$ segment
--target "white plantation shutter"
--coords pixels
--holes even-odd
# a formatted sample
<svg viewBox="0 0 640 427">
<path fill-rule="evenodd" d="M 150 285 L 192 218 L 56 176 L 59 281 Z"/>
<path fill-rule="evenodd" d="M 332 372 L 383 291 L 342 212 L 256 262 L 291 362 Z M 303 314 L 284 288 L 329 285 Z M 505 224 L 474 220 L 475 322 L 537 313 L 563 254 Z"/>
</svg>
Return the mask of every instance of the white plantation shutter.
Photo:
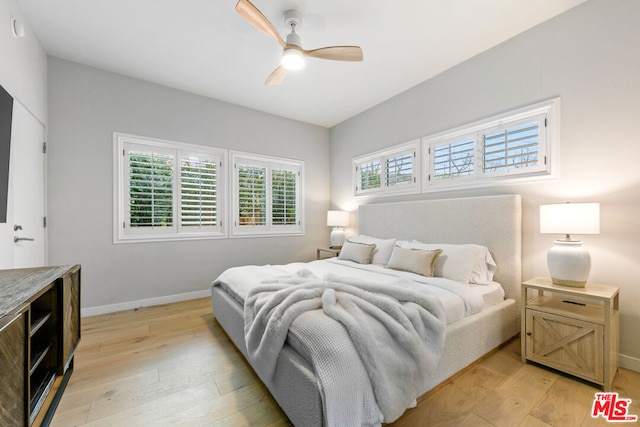
<svg viewBox="0 0 640 427">
<path fill-rule="evenodd" d="M 283 226 L 292 225 L 297 225 L 298 206 L 297 191 L 297 171 L 274 166 L 271 170 L 272 206 L 272 221 L 273 225 L 279 225 Z"/>
<path fill-rule="evenodd" d="M 300 234 L 304 232 L 302 217 L 302 175 L 303 163 L 299 161 L 232 152 L 231 157 L 234 175 L 232 192 L 234 201 L 234 221 L 232 230 L 233 236 L 242 236 L 266 234 Z"/>
<path fill-rule="evenodd" d="M 225 151 L 206 147 L 115 133 L 114 143 L 118 181 L 114 207 L 114 242 L 165 240 L 175 240 L 193 238 L 224 237 L 222 225 L 223 176 L 220 172 Z"/>
<path fill-rule="evenodd" d="M 267 198 L 267 185 L 266 181 L 267 167 L 253 164 L 245 164 L 241 162 L 237 164 L 238 190 L 238 211 L 237 226 L 241 227 L 252 226 L 265 226 L 267 223 L 267 208 L 266 204 Z"/>
<path fill-rule="evenodd" d="M 381 162 L 378 160 L 360 164 L 356 166 L 356 171 L 359 176 L 357 188 L 357 192 L 365 192 L 373 190 L 379 190 L 381 187 Z"/>
<path fill-rule="evenodd" d="M 520 169 L 526 169 L 530 171 L 537 168 L 545 160 L 540 158 L 541 144 L 544 140 L 544 117 L 538 117 L 510 124 L 508 127 L 501 126 L 482 133 L 483 174 L 507 173 Z"/>
<path fill-rule="evenodd" d="M 413 183 L 413 162 L 414 152 L 407 152 L 401 154 L 389 157 L 385 159 L 385 186 L 395 186 Z"/>
<path fill-rule="evenodd" d="M 426 172 L 423 184 L 423 192 L 436 191 L 440 188 L 468 188 L 495 185 L 513 178 L 532 180 L 538 180 L 545 177 L 552 177 L 554 173 L 550 157 L 553 152 L 552 143 L 557 145 L 559 138 L 559 110 L 560 99 L 556 98 L 483 120 L 449 131 L 423 138 L 423 152 L 427 153 L 423 162 L 423 167 Z"/>
<path fill-rule="evenodd" d="M 191 154 L 187 155 L 183 153 L 181 157 L 180 194 L 181 226 L 189 228 L 191 232 L 195 228 L 199 229 L 218 226 L 218 184 L 220 159 L 215 156 L 208 156 L 204 154 Z"/>
<path fill-rule="evenodd" d="M 126 158 L 127 165 L 128 187 L 127 201 L 126 205 L 129 223 L 129 227 L 139 233 L 147 234 L 156 233 L 162 233 L 174 227 L 173 212 L 173 171 L 175 160 L 173 153 L 165 150 L 154 152 L 147 147 L 129 144 L 127 145 L 123 154 Z"/>
<path fill-rule="evenodd" d="M 431 153 L 432 165 L 432 179 L 444 179 L 472 175 L 474 171 L 475 143 L 473 139 L 465 138 L 452 142 L 436 143 L 431 146 L 429 152 Z"/>
<path fill-rule="evenodd" d="M 373 196 L 418 193 L 420 183 L 418 162 L 420 142 L 416 140 L 411 142 L 399 145 L 386 150 L 353 159 L 353 168 L 354 196 Z"/>
</svg>

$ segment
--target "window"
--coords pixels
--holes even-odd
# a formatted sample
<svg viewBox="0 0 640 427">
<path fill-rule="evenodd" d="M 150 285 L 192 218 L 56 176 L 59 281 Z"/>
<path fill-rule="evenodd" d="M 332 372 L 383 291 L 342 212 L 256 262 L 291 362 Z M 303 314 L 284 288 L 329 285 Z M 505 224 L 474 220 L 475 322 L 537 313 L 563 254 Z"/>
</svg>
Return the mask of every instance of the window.
<svg viewBox="0 0 640 427">
<path fill-rule="evenodd" d="M 471 124 L 430 137 L 423 138 L 423 151 L 425 155 L 423 162 L 424 175 L 423 192 L 455 187 L 466 188 L 493 185 L 504 180 L 549 177 L 553 176 L 552 149 L 559 139 L 559 97 L 550 101 L 537 104 Z"/>
<path fill-rule="evenodd" d="M 213 148 L 115 133 L 114 138 L 115 173 L 116 187 L 114 209 L 114 242 L 168 240 L 221 237 L 225 235 L 223 227 L 224 199 L 224 180 L 222 170 L 225 151 Z"/>
<path fill-rule="evenodd" d="M 233 186 L 232 190 L 233 204 L 233 219 L 232 236 L 241 236 L 270 235 L 279 234 L 304 234 L 302 205 L 303 196 L 302 187 L 303 162 L 301 161 L 254 155 L 245 153 L 231 152 L 231 161 L 233 169 Z"/>
<path fill-rule="evenodd" d="M 461 177 L 473 175 L 474 171 L 475 144 L 473 138 L 459 138 L 451 140 L 447 140 L 433 145 L 433 168 L 432 178 L 437 180 L 455 177 Z"/>
<path fill-rule="evenodd" d="M 539 169 L 540 159 L 539 153 L 544 152 L 543 145 L 544 139 L 540 133 L 544 128 L 544 115 L 524 120 L 517 123 L 512 123 L 508 126 L 500 126 L 482 133 L 482 174 L 490 174 L 507 173 L 511 171 L 526 172 Z"/>
<path fill-rule="evenodd" d="M 369 195 L 376 196 L 415 193 L 419 191 L 419 170 L 418 163 L 420 142 L 416 141 L 393 147 L 389 149 L 353 159 L 354 196 L 364 196 Z"/>
<path fill-rule="evenodd" d="M 126 157 L 129 187 L 127 208 L 129 209 L 130 227 L 134 229 L 148 230 L 160 227 L 173 227 L 173 180 L 174 156 L 164 153 L 144 152 L 141 146 L 139 150 L 130 150 Z"/>
<path fill-rule="evenodd" d="M 237 172 L 237 195 L 238 211 L 237 224 L 241 226 L 257 226 L 264 227 L 267 223 L 267 208 L 266 204 L 267 196 L 267 165 L 247 164 L 236 164 L 234 161 L 234 167 Z"/>
<path fill-rule="evenodd" d="M 212 156 L 203 156 L 196 153 L 192 153 L 181 159 L 181 226 L 190 229 L 213 227 L 218 224 L 218 174 L 221 163 L 220 159 Z"/>
<path fill-rule="evenodd" d="M 360 174 L 358 178 L 359 188 L 356 186 L 356 192 L 366 192 L 370 190 L 376 191 L 381 189 L 381 161 L 372 161 L 367 163 L 362 163 L 356 166 L 356 172 Z"/>
</svg>

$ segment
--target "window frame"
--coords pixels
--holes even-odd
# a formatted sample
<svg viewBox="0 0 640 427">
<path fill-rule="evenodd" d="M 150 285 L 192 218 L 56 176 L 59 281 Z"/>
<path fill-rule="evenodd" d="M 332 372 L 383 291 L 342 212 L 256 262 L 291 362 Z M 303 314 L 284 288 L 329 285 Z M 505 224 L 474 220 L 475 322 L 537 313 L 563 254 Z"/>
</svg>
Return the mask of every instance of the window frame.
<svg viewBox="0 0 640 427">
<path fill-rule="evenodd" d="M 212 239 L 227 237 L 226 224 L 226 173 L 225 168 L 227 156 L 226 150 L 213 147 L 160 139 L 123 133 L 113 132 L 114 179 L 113 206 L 114 210 L 113 237 L 113 244 L 167 241 Z M 128 161 L 125 153 L 133 148 L 152 153 L 165 153 L 173 156 L 172 177 L 172 227 L 146 228 L 132 228 L 130 219 L 129 202 L 130 193 L 128 189 L 130 184 Z M 200 156 L 217 163 L 216 182 L 216 226 L 199 226 L 197 231 L 190 227 L 182 224 L 182 157 L 189 156 L 194 157 Z"/>
<path fill-rule="evenodd" d="M 422 138 L 423 159 L 421 168 L 424 172 L 422 186 L 423 193 L 461 189 L 474 188 L 536 181 L 555 178 L 557 169 L 557 148 L 560 138 L 560 97 L 534 104 L 452 129 Z M 521 168 L 513 168 L 496 172 L 483 172 L 483 157 L 484 153 L 483 136 L 495 131 L 513 129 L 518 125 L 533 121 L 538 121 L 538 162 L 537 166 Z M 471 137 L 474 141 L 473 174 L 442 179 L 431 179 L 435 173 L 433 153 L 437 147 L 466 139 Z"/>
<path fill-rule="evenodd" d="M 391 196 L 405 194 L 416 194 L 420 192 L 420 185 L 421 181 L 420 176 L 421 171 L 420 158 L 420 153 L 421 147 L 420 140 L 417 139 L 372 153 L 352 158 L 352 176 L 353 194 L 355 198 L 366 197 L 378 197 Z M 407 155 L 412 155 L 411 160 L 411 177 L 408 183 L 385 184 L 385 176 L 389 176 L 388 162 L 392 159 Z M 380 167 L 380 186 L 377 188 L 370 188 L 364 189 L 360 188 L 362 166 L 378 163 Z"/>
<path fill-rule="evenodd" d="M 229 179 L 231 184 L 230 193 L 231 205 L 230 238 L 263 237 L 301 235 L 305 235 L 304 206 L 304 169 L 305 163 L 301 160 L 289 159 L 230 150 L 229 154 L 230 158 Z M 241 160 L 249 164 L 265 168 L 266 172 L 265 183 L 265 225 L 240 225 L 239 190 L 239 171 L 238 164 Z M 281 169 L 295 173 L 296 179 L 296 224 L 290 225 L 274 224 L 273 215 L 274 211 L 273 202 L 273 169 Z"/>
</svg>

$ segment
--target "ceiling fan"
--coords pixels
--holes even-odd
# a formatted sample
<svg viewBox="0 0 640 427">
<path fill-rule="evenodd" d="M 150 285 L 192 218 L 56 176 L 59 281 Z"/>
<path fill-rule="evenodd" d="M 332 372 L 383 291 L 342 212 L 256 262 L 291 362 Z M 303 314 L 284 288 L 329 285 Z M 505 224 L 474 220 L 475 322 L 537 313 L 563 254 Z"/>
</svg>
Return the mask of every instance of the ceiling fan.
<svg viewBox="0 0 640 427">
<path fill-rule="evenodd" d="M 239 0 L 236 6 L 236 11 L 245 19 L 254 26 L 277 41 L 283 48 L 282 64 L 276 68 L 264 83 L 271 86 L 279 85 L 284 79 L 288 70 L 302 69 L 305 57 L 342 61 L 363 61 L 363 54 L 360 46 L 331 46 L 308 50 L 302 48 L 300 38 L 295 31 L 300 22 L 300 14 L 294 10 L 285 11 L 285 23 L 291 28 L 291 32 L 286 36 L 286 42 L 267 18 L 248 0 Z"/>
</svg>

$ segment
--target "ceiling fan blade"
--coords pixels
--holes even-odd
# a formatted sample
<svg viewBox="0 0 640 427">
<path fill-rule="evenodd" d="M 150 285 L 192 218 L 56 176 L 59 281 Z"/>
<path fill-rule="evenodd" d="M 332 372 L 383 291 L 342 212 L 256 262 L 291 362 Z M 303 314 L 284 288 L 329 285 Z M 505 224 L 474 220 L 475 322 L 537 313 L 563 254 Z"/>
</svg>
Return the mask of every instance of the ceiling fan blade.
<svg viewBox="0 0 640 427">
<path fill-rule="evenodd" d="M 323 59 L 342 61 L 363 61 L 363 54 L 361 48 L 358 46 L 331 46 L 310 50 L 304 50 L 303 52 L 306 56 Z"/>
<path fill-rule="evenodd" d="M 278 32 L 268 19 L 248 0 L 239 0 L 236 5 L 236 11 L 245 19 L 254 26 L 269 36 L 273 38 L 284 48 L 287 45 Z"/>
<path fill-rule="evenodd" d="M 287 72 L 287 69 L 283 66 L 281 65 L 275 69 L 265 81 L 265 85 L 272 86 L 276 86 L 281 84 L 285 77 Z"/>
</svg>

